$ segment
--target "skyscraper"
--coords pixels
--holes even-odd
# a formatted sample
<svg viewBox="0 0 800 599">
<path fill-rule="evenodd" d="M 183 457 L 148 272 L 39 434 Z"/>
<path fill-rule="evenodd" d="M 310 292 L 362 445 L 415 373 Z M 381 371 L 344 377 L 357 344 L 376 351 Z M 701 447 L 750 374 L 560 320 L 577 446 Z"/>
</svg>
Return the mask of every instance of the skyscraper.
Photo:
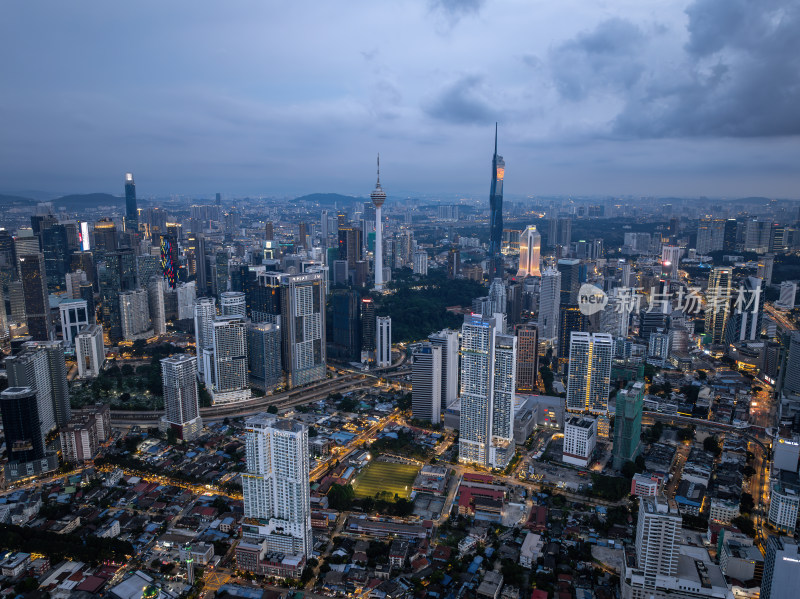
<svg viewBox="0 0 800 599">
<path fill-rule="evenodd" d="M 513 429 L 515 383 L 516 375 L 516 337 L 501 334 L 501 324 L 493 317 L 470 315 L 465 317 L 462 329 L 461 356 L 461 398 L 459 460 L 463 463 L 476 463 L 486 467 L 503 468 L 507 465 L 514 453 Z"/>
<path fill-rule="evenodd" d="M 274 391 L 282 381 L 281 358 L 281 331 L 279 325 L 270 323 L 248 323 L 247 331 L 248 345 L 249 378 L 251 386 L 265 392 Z"/>
<path fill-rule="evenodd" d="M 615 469 L 621 469 L 626 462 L 635 460 L 641 449 L 641 424 L 643 412 L 643 402 L 645 387 L 644 382 L 636 381 L 628 384 L 627 388 L 618 391 L 615 398 L 615 410 L 613 456 L 613 464 Z"/>
<path fill-rule="evenodd" d="M 161 264 L 164 278 L 165 278 L 170 289 L 175 289 L 177 284 L 178 258 L 178 245 L 177 238 L 171 234 L 161 235 Z"/>
<path fill-rule="evenodd" d="M 375 207 L 375 240 L 374 263 L 375 289 L 380 292 L 383 291 L 384 282 L 383 279 L 383 248 L 382 225 L 382 207 L 386 199 L 386 193 L 381 189 L 380 178 L 380 162 L 378 157 L 378 162 L 377 181 L 375 189 L 371 193 L 370 197 Z"/>
<path fill-rule="evenodd" d="M 126 202 L 125 231 L 138 236 L 138 212 L 135 183 L 133 176 L 130 172 L 125 175 L 125 194 Z"/>
<path fill-rule="evenodd" d="M 523 232 L 520 237 L 520 258 L 519 269 L 517 273 L 517 277 L 533 276 L 537 277 L 541 277 L 540 266 L 541 237 L 535 225 L 529 225 Z"/>
<path fill-rule="evenodd" d="M 271 415 L 262 414 L 246 420 L 245 444 L 247 469 L 242 475 L 244 514 L 245 518 L 254 518 L 260 521 L 258 526 L 248 524 L 243 529 L 243 535 L 248 538 L 265 539 L 268 549 L 288 553 L 298 553 L 308 557 L 312 555 L 312 542 L 309 477 L 308 429 L 305 425 L 291 420 L 283 420 Z"/>
<path fill-rule="evenodd" d="M 501 250 L 503 223 L 502 211 L 503 207 L 503 187 L 505 163 L 502 157 L 497 154 L 497 125 L 496 125 L 494 153 L 492 163 L 492 180 L 490 194 L 490 235 L 489 254 L 490 262 L 489 275 L 490 279 L 503 278 L 504 272 Z"/>
<path fill-rule="evenodd" d="M 726 324 L 725 341 L 730 344 L 758 340 L 760 336 L 764 301 L 763 279 L 756 277 L 747 277 L 741 284 L 736 294 L 733 308 L 730 312 Z"/>
<path fill-rule="evenodd" d="M 214 404 L 230 403 L 249 399 L 251 395 L 249 386 L 246 323 L 244 318 L 236 316 L 219 316 L 213 322 L 213 335 L 214 339 L 213 352 L 213 376 L 212 395 Z"/>
<path fill-rule="evenodd" d="M 551 267 L 546 269 L 542 274 L 541 289 L 539 301 L 539 305 L 538 318 L 537 322 L 541 338 L 553 342 L 558 339 L 559 316 L 561 281 L 561 272 Z"/>
<path fill-rule="evenodd" d="M 5 475 L 7 482 L 53 470 L 58 466 L 58 455 L 54 452 L 46 452 L 45 435 L 41 430 L 39 408 L 41 404 L 37 399 L 37 391 L 29 387 L 11 386 L 0 393 L 0 411 L 2 415 L 3 427 L 8 457 L 8 462 L 5 466 Z"/>
<path fill-rule="evenodd" d="M 412 412 L 413 418 L 437 424 L 441 422 L 442 396 L 442 346 L 431 343 L 423 343 L 413 352 L 412 377 Z"/>
<path fill-rule="evenodd" d="M 55 331 L 51 321 L 49 304 L 44 267 L 44 258 L 41 253 L 18 256 L 21 283 L 23 288 L 26 315 L 29 335 L 35 340 L 45 341 L 54 339 Z"/>
<path fill-rule="evenodd" d="M 199 413 L 197 374 L 197 357 L 186 354 L 177 354 L 161 360 L 163 393 L 165 410 L 164 420 L 169 427 L 176 431 L 178 438 L 188 441 L 194 439 L 200 432 L 203 426 Z"/>
<path fill-rule="evenodd" d="M 216 308 L 214 298 L 200 298 L 195 302 L 194 323 L 198 369 L 199 377 L 209 386 L 214 375 L 206 370 L 206 362 L 204 358 L 204 350 L 209 350 L 213 351 L 214 338 L 213 337 L 213 322 L 216 316 Z"/>
<path fill-rule="evenodd" d="M 242 318 L 246 317 L 246 298 L 245 293 L 238 291 L 233 291 L 229 292 L 224 292 L 220 294 L 220 304 L 221 314 L 224 316 L 241 316 Z"/>
<path fill-rule="evenodd" d="M 569 357 L 571 335 L 575 332 L 582 332 L 586 331 L 587 325 L 587 318 L 580 310 L 578 305 L 569 305 L 560 304 L 559 309 L 558 355 L 559 359 L 565 359 Z"/>
<path fill-rule="evenodd" d="M 431 344 L 441 347 L 442 353 L 441 363 L 442 367 L 441 383 L 442 387 L 441 392 L 442 410 L 457 401 L 459 391 L 458 387 L 459 375 L 459 336 L 458 331 L 447 329 L 443 330 L 429 335 L 428 338 Z"/>
<path fill-rule="evenodd" d="M 610 335 L 598 333 L 572 332 L 570 339 L 568 377 L 566 404 L 567 411 L 590 412 L 596 414 L 605 414 L 608 409 L 608 401 L 613 350 L 613 340 Z"/>
<path fill-rule="evenodd" d="M 643 571 L 645 588 L 655 588 L 658 577 L 677 577 L 678 572 L 679 543 L 682 524 L 682 518 L 674 501 L 661 495 L 657 496 L 641 497 L 636 534 L 636 547 L 637 567 Z"/>
<path fill-rule="evenodd" d="M 150 317 L 148 292 L 144 289 L 135 289 L 137 290 L 126 291 L 119 294 L 120 310 L 120 320 L 123 338 L 127 341 L 132 341 L 137 339 L 148 338 L 152 336 L 152 327 Z"/>
<path fill-rule="evenodd" d="M 376 354 L 375 358 L 376 366 L 380 368 L 391 366 L 391 346 L 392 342 L 391 333 L 391 318 L 378 316 L 376 320 Z"/>
<path fill-rule="evenodd" d="M 720 344 L 724 342 L 724 336 L 729 315 L 732 283 L 732 270 L 727 267 L 715 267 L 710 274 L 706 294 L 705 323 L 705 333 L 711 335 L 711 344 Z"/>
<path fill-rule="evenodd" d="M 531 323 L 516 326 L 518 360 L 517 358 L 517 367 L 516 390 L 523 393 L 529 393 L 536 390 L 536 386 L 538 367 L 538 331 L 537 326 Z"/>
<path fill-rule="evenodd" d="M 39 403 L 38 417 L 41 423 L 42 432 L 45 436 L 55 426 L 63 426 L 69 421 L 71 414 L 64 349 L 61 342 L 29 342 L 24 344 L 20 352 L 5 359 L 9 385 L 15 387 L 30 387 L 36 391 Z"/>
<path fill-rule="evenodd" d="M 374 300 L 370 297 L 365 297 L 361 299 L 360 306 L 361 328 L 362 339 L 361 348 L 363 352 L 371 352 L 375 351 L 376 345 L 376 327 L 375 305 Z"/>
<path fill-rule="evenodd" d="M 359 295 L 355 290 L 336 290 L 331 294 L 332 318 L 332 349 L 336 358 L 351 361 L 360 361 L 362 345 L 361 321 L 359 310 L 360 306 Z"/>
<path fill-rule="evenodd" d="M 103 335 L 103 331 L 101 326 L 95 324 L 91 324 L 83 328 L 78 334 L 75 339 L 76 359 L 78 370 L 78 378 L 83 379 L 88 379 L 97 377 L 104 362 L 105 358 Z"/>
<path fill-rule="evenodd" d="M 283 344 L 282 349 L 283 368 L 287 376 L 287 385 L 291 388 L 324 379 L 326 375 L 325 300 L 323 276 L 320 272 L 294 275 L 286 274 L 280 276 L 281 294 L 281 323 Z"/>
<path fill-rule="evenodd" d="M 766 551 L 764 559 L 764 568 L 760 596 L 764 599 L 781 599 L 794 595 L 800 587 L 800 548 L 795 539 L 788 537 L 770 536 L 766 544 Z"/>
<path fill-rule="evenodd" d="M 166 333 L 166 319 L 164 295 L 164 281 L 160 278 L 153 278 L 147 286 L 148 298 L 148 304 L 151 320 L 154 335 L 162 335 Z"/>
<path fill-rule="evenodd" d="M 506 299 L 507 301 L 505 282 L 499 278 L 495 278 L 490 285 L 489 292 L 490 314 L 506 314 Z"/>
<path fill-rule="evenodd" d="M 577 305 L 580 286 L 580 260 L 574 259 L 560 259 L 557 263 L 558 270 L 561 274 L 561 288 L 560 305 Z"/>
</svg>

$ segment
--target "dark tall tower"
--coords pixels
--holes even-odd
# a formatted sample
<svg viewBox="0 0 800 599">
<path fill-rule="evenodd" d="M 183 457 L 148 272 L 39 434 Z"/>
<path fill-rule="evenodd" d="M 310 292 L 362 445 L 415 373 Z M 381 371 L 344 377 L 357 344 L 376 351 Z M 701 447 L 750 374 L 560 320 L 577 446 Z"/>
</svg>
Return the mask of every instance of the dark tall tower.
<svg viewBox="0 0 800 599">
<path fill-rule="evenodd" d="M 505 163 L 502 157 L 497 154 L 497 125 L 496 123 L 495 146 L 492 164 L 492 179 L 490 197 L 490 244 L 489 248 L 490 260 L 489 279 L 503 278 L 503 265 L 501 253 L 501 245 L 503 226 L 502 212 L 503 196 L 503 184 Z"/>
<path fill-rule="evenodd" d="M 27 317 L 28 332 L 33 340 L 46 341 L 54 338 L 54 331 L 49 312 L 49 303 L 45 276 L 44 257 L 42 253 L 19 256 L 20 277 L 23 285 L 24 300 Z"/>
<path fill-rule="evenodd" d="M 131 233 L 135 236 L 138 236 L 138 210 L 134 178 L 130 172 L 125 175 L 125 190 L 126 206 L 125 231 Z"/>
<path fill-rule="evenodd" d="M 0 408 L 8 453 L 9 462 L 30 462 L 34 460 L 41 459 L 45 456 L 45 438 L 40 428 L 37 395 L 35 390 L 29 387 L 12 387 L 7 389 L 0 394 Z"/>
</svg>

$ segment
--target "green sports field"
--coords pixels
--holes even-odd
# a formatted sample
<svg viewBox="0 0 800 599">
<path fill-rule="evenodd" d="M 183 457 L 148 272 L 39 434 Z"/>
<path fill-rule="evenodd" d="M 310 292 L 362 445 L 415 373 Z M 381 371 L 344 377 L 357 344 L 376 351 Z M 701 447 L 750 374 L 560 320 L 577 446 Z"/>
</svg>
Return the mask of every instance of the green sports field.
<svg viewBox="0 0 800 599">
<path fill-rule="evenodd" d="M 396 493 L 399 498 L 408 498 L 412 490 L 412 486 L 420 467 L 415 465 L 381 462 L 376 461 L 368 464 L 357 476 L 353 483 L 355 496 L 360 498 L 373 497 L 378 493 L 385 491 L 389 492 L 393 498 Z"/>
</svg>

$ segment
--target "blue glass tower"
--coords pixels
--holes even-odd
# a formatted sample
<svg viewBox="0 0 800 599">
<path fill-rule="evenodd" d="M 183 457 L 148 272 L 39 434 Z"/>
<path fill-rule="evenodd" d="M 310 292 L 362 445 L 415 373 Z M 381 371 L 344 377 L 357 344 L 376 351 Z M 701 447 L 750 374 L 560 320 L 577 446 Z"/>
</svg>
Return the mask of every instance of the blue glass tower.
<svg viewBox="0 0 800 599">
<path fill-rule="evenodd" d="M 135 235 L 138 235 L 138 214 L 135 184 L 132 173 L 125 174 L 125 193 L 126 205 L 125 230 L 131 232 Z"/>
<path fill-rule="evenodd" d="M 490 239 L 489 250 L 490 258 L 489 279 L 503 278 L 504 271 L 501 253 L 501 244 L 503 228 L 502 210 L 503 198 L 503 183 L 505 163 L 502 157 L 497 154 L 497 125 L 496 123 L 495 142 L 495 147 L 492 165 L 492 179 L 490 197 Z"/>
</svg>

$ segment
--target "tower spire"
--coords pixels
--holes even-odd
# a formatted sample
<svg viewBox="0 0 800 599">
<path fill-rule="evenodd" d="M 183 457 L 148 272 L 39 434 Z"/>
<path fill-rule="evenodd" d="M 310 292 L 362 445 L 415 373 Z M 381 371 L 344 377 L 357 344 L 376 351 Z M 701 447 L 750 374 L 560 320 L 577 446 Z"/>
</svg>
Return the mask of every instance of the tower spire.
<svg viewBox="0 0 800 599">
<path fill-rule="evenodd" d="M 377 159 L 377 185 L 379 188 L 380 184 L 380 156 L 378 152 Z"/>
<path fill-rule="evenodd" d="M 495 141 L 495 146 L 494 151 L 495 157 L 497 154 L 497 145 L 498 129 L 498 125 L 496 121 Z"/>
</svg>

